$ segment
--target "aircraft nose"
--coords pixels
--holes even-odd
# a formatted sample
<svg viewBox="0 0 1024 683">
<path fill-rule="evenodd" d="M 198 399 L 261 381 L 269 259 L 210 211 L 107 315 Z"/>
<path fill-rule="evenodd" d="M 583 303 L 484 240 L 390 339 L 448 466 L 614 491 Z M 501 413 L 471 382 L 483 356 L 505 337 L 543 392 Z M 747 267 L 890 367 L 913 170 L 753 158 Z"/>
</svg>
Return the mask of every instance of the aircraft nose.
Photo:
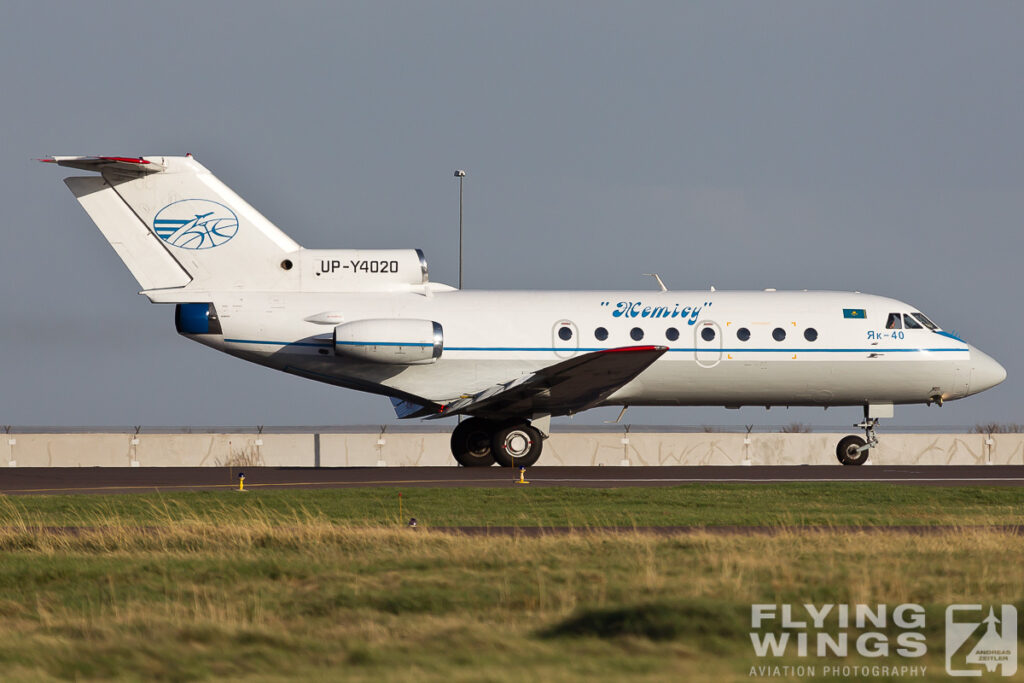
<svg viewBox="0 0 1024 683">
<path fill-rule="evenodd" d="M 972 370 L 969 389 L 971 393 L 977 393 L 993 387 L 1004 381 L 1007 375 L 1005 368 L 993 358 L 976 348 L 971 347 L 970 352 L 971 366 Z"/>
</svg>

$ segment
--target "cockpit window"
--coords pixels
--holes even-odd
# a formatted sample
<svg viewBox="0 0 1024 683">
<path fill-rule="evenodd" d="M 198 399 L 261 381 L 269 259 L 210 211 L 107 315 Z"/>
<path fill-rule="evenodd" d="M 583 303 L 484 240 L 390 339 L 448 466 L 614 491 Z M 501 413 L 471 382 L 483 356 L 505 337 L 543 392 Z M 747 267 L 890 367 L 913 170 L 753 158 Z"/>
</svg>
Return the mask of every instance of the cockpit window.
<svg viewBox="0 0 1024 683">
<path fill-rule="evenodd" d="M 930 330 L 936 330 L 939 328 L 932 321 L 923 314 L 918 312 L 911 314 L 926 327 Z"/>
<path fill-rule="evenodd" d="M 898 313 L 890 313 L 886 325 L 886 329 L 902 329 L 902 324 L 901 315 Z"/>
<path fill-rule="evenodd" d="M 922 325 L 909 314 L 904 315 L 905 321 L 905 327 L 908 329 L 922 329 Z"/>
</svg>

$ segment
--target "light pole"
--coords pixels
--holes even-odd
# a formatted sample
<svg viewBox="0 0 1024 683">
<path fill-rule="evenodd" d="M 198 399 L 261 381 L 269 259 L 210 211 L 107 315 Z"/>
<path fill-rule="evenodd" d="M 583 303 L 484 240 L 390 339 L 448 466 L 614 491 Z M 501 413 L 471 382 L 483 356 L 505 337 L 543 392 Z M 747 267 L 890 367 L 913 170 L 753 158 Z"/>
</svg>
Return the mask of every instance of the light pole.
<svg viewBox="0 0 1024 683">
<path fill-rule="evenodd" d="M 453 175 L 459 179 L 459 271 L 458 286 L 461 291 L 463 285 L 463 180 L 467 173 L 463 170 L 455 170 Z"/>
</svg>

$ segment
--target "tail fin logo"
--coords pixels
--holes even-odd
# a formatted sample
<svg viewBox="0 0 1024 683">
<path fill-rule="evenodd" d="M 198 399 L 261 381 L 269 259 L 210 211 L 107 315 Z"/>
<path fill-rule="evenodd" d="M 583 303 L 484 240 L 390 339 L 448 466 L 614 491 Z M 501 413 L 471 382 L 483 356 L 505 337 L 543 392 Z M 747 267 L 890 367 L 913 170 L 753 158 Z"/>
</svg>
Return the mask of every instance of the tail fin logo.
<svg viewBox="0 0 1024 683">
<path fill-rule="evenodd" d="M 196 250 L 213 248 L 228 242 L 238 233 L 239 225 L 238 217 L 230 208 L 217 202 L 203 199 L 186 199 L 174 202 L 161 209 L 153 219 L 153 229 L 162 240 L 175 247 Z"/>
</svg>

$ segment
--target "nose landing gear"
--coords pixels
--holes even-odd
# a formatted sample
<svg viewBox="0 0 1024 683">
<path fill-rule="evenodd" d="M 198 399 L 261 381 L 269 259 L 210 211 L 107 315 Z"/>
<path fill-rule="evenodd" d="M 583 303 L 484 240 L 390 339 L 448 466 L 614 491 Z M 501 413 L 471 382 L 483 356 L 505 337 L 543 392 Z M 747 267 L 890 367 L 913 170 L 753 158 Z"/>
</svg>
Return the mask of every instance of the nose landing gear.
<svg viewBox="0 0 1024 683">
<path fill-rule="evenodd" d="M 851 466 L 863 465 L 868 459 L 870 449 L 878 446 L 878 439 L 875 430 L 881 416 L 892 417 L 892 405 L 883 406 L 869 405 L 864 406 L 864 420 L 854 426 L 864 428 L 865 438 L 854 435 L 845 437 L 839 441 L 836 450 L 837 458 L 841 464 Z M 878 415 L 879 412 L 888 412 L 884 415 Z"/>
</svg>

